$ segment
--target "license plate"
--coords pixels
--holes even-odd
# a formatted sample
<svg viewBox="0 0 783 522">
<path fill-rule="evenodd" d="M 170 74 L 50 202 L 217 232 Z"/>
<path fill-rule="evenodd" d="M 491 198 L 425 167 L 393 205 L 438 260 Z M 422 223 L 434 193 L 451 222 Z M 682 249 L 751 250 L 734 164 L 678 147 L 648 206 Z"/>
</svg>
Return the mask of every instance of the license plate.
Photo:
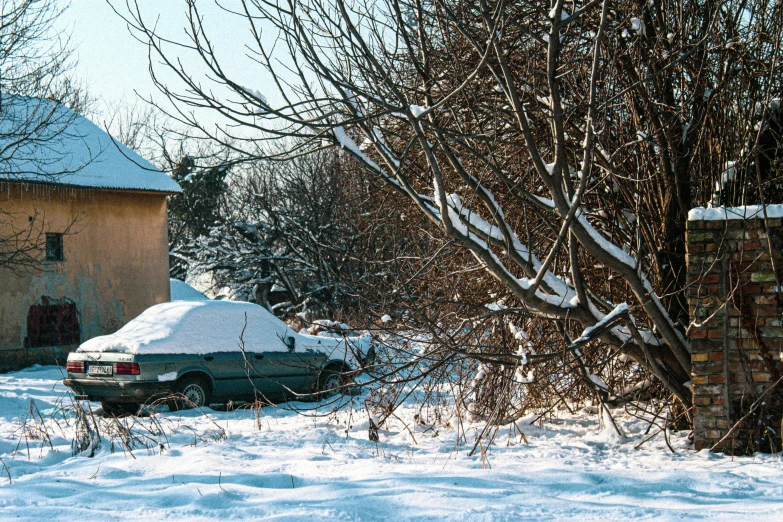
<svg viewBox="0 0 783 522">
<path fill-rule="evenodd" d="M 90 375 L 112 375 L 112 366 L 95 365 L 91 365 L 88 367 L 87 374 Z"/>
</svg>

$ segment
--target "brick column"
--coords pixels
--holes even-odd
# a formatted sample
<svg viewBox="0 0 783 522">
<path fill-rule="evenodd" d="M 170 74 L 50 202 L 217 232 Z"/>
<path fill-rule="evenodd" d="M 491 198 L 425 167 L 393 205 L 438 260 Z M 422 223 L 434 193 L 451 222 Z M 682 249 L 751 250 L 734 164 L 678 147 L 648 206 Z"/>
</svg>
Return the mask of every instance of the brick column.
<svg viewBox="0 0 783 522">
<path fill-rule="evenodd" d="M 692 387 L 694 402 L 694 441 L 697 449 L 711 448 L 747 413 L 754 402 L 781 374 L 780 352 L 783 347 L 783 328 L 781 324 L 781 302 L 776 281 L 776 270 L 781 274 L 783 238 L 781 219 L 767 219 L 768 231 L 762 215 L 749 219 L 689 219 L 687 235 L 688 299 L 692 324 L 689 334 L 692 351 Z M 779 386 L 763 400 L 763 404 L 716 450 L 738 454 L 760 451 L 780 451 L 781 409 L 783 387 Z M 690 213 L 692 218 L 714 217 L 718 209 Z M 728 216 L 733 217 L 748 214 L 747 209 L 729 209 Z M 769 249 L 768 236 L 772 243 L 772 258 Z"/>
</svg>

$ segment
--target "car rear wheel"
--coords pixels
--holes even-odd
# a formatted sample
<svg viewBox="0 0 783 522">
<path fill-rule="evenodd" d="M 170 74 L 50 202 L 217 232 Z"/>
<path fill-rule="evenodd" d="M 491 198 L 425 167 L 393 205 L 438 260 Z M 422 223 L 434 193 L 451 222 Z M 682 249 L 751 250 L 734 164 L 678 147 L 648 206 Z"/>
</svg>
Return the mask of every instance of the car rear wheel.
<svg viewBox="0 0 783 522">
<path fill-rule="evenodd" d="M 103 411 L 107 415 L 115 417 L 120 417 L 128 415 L 135 415 L 139 409 L 139 405 L 135 403 L 120 403 L 116 402 L 102 401 L 101 404 Z"/>
<path fill-rule="evenodd" d="M 203 378 L 184 376 L 177 384 L 174 389 L 175 395 L 168 403 L 170 411 L 177 411 L 196 407 L 203 408 L 209 405 L 211 401 L 211 395 L 209 387 Z"/>
</svg>

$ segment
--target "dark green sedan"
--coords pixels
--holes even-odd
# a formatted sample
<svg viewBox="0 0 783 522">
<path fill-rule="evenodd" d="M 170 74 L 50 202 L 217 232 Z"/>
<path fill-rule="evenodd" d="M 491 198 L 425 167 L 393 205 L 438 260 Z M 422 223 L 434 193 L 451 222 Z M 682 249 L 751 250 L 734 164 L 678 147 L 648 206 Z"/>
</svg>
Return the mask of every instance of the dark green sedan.
<svg viewBox="0 0 783 522">
<path fill-rule="evenodd" d="M 293 398 L 310 399 L 335 393 L 357 373 L 372 355 L 372 346 L 369 337 L 318 337 L 296 333 L 261 306 L 249 303 L 222 301 L 176 301 L 151 307 L 114 334 L 90 339 L 68 356 L 66 385 L 77 395 L 102 404 L 104 411 L 111 414 L 134 413 L 141 404 L 159 400 L 167 402 L 170 409 L 205 406 L 232 401 L 258 401 L 273 403 Z"/>
</svg>

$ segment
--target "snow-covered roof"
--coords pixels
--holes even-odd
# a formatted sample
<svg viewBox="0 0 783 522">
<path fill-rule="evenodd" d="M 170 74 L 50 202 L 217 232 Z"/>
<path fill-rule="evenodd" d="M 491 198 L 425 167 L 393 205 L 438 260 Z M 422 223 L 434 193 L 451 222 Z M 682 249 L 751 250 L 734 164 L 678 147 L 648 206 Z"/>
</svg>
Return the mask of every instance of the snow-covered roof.
<svg viewBox="0 0 783 522">
<path fill-rule="evenodd" d="M 182 281 L 172 278 L 170 281 L 170 301 L 196 301 L 209 300 L 209 298 L 190 285 Z"/>
<path fill-rule="evenodd" d="M 120 143 L 88 119 L 63 106 L 49 100 L 2 94 L 0 101 L 0 181 L 21 181 L 93 188 L 137 190 L 170 193 L 180 193 L 181 189 L 175 181 L 132 150 Z"/>
<path fill-rule="evenodd" d="M 758 219 L 769 218 L 779 218 L 783 217 L 783 204 L 768 204 L 766 207 L 766 216 L 762 205 L 751 205 L 735 207 L 719 207 L 711 208 L 697 207 L 690 210 L 688 216 L 688 221 L 710 221 L 733 220 Z"/>
</svg>

